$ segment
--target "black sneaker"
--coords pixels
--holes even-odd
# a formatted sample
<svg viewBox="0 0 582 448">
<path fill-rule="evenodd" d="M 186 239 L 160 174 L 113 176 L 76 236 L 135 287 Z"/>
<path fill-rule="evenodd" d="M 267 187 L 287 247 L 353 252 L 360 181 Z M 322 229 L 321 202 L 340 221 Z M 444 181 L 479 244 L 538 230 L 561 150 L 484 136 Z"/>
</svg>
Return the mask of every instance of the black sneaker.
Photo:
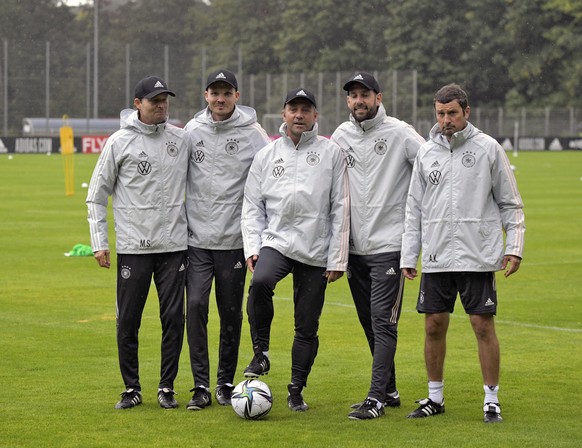
<svg viewBox="0 0 582 448">
<path fill-rule="evenodd" d="M 397 391 L 397 396 L 393 397 L 389 395 L 388 394 L 384 403 L 384 407 L 400 407 L 401 405 L 401 401 L 399 395 Z M 352 404 L 349 408 L 356 409 L 357 409 L 361 407 L 364 403 L 365 402 L 357 402 L 359 403 Z"/>
<path fill-rule="evenodd" d="M 177 393 L 169 388 L 158 389 L 158 401 L 161 407 L 165 409 L 174 409 L 178 407 L 178 403 L 173 396 Z"/>
<path fill-rule="evenodd" d="M 217 386 L 215 393 L 217 403 L 224 406 L 231 405 L 232 392 L 235 387 L 229 384 L 223 385 Z"/>
<path fill-rule="evenodd" d="M 379 408 L 378 406 L 379 402 L 373 399 L 367 398 L 362 404 L 362 405 L 353 411 L 348 414 L 349 419 L 357 420 L 361 420 L 372 419 L 377 418 L 385 414 L 384 407 L 381 403 Z"/>
<path fill-rule="evenodd" d="M 501 411 L 500 404 L 498 403 L 489 402 L 484 405 L 483 409 L 484 413 L 484 417 L 483 421 L 486 423 L 496 423 L 504 421 L 501 415 Z"/>
<path fill-rule="evenodd" d="M 115 409 L 128 409 L 136 406 L 142 404 L 142 397 L 140 391 L 132 389 L 128 389 L 121 393 L 121 400 L 115 405 Z"/>
<path fill-rule="evenodd" d="M 288 391 L 289 392 L 288 399 L 288 406 L 290 410 L 302 412 L 308 410 L 309 406 L 304 402 L 302 395 L 302 387 L 294 384 L 288 384 Z"/>
<path fill-rule="evenodd" d="M 434 402 L 428 398 L 424 399 L 415 401 L 421 405 L 415 410 L 408 415 L 407 418 L 422 418 L 434 415 L 441 414 L 445 412 L 444 399 L 441 405 Z"/>
<path fill-rule="evenodd" d="M 257 378 L 263 375 L 267 375 L 270 369 L 270 363 L 269 358 L 262 354 L 258 354 L 260 355 L 255 355 L 249 365 L 245 368 L 244 373 L 244 377 L 249 378 Z"/>
<path fill-rule="evenodd" d="M 211 395 L 209 391 L 204 387 L 197 387 L 189 391 L 194 392 L 193 397 L 187 405 L 187 410 L 201 410 L 211 405 Z"/>
</svg>

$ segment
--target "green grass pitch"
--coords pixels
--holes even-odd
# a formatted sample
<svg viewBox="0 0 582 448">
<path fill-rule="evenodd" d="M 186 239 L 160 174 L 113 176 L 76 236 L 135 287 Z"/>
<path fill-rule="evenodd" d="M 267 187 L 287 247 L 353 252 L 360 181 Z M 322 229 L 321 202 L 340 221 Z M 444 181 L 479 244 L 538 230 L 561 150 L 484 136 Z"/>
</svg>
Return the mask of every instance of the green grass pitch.
<svg viewBox="0 0 582 448">
<path fill-rule="evenodd" d="M 274 407 L 265 420 L 244 422 L 230 409 L 214 405 L 201 412 L 185 411 L 193 383 L 185 344 L 176 386 L 180 409 L 165 412 L 157 405 L 156 390 L 159 373 L 160 328 L 155 291 L 151 293 L 144 315 L 140 343 L 141 374 L 144 391 L 144 405 L 122 412 L 113 408 L 123 387 L 118 369 L 115 341 L 115 272 L 98 268 L 92 257 L 76 258 L 63 256 L 77 243 L 89 243 L 83 182 L 88 182 L 97 158 L 91 155 L 75 155 L 75 196 L 66 197 L 61 155 L 0 155 L 0 347 L 0 447 L 105 447 L 109 446 L 172 447 L 410 447 L 429 446 L 468 447 L 578 447 L 582 439 L 582 426 L 580 417 L 582 360 L 582 152 L 509 154 L 525 204 L 526 224 L 526 250 L 520 272 L 508 279 L 498 276 L 500 299 L 497 327 L 502 357 L 500 395 L 505 421 L 497 426 L 481 423 L 483 393 L 475 339 L 459 303 L 451 323 L 445 372 L 446 414 L 418 421 L 404 418 L 415 406 L 414 400 L 426 397 L 426 377 L 423 358 L 423 318 L 413 310 L 419 281 L 407 282 L 396 358 L 398 384 L 403 403 L 400 409 L 388 409 L 384 418 L 361 422 L 347 420 L 350 404 L 364 399 L 369 385 L 371 358 L 352 304 L 345 277 L 329 287 L 320 327 L 320 350 L 303 396 L 311 409 L 305 413 L 292 413 L 286 407 L 286 386 L 290 377 L 290 350 L 293 331 L 290 277 L 277 286 L 271 351 L 272 368 L 265 380 L 274 392 Z M 210 316 L 211 377 L 215 379 L 217 351 L 217 313 L 213 305 Z M 251 357 L 251 346 L 245 314 L 237 382 Z"/>
</svg>

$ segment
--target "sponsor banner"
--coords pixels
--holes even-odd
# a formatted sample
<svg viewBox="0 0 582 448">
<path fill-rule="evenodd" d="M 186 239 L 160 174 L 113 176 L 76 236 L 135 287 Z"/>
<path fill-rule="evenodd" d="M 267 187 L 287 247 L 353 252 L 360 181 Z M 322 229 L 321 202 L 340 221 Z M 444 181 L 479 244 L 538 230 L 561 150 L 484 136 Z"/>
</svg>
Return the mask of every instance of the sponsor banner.
<svg viewBox="0 0 582 448">
<path fill-rule="evenodd" d="M 83 153 L 100 153 L 102 150 L 108 137 L 106 136 L 85 136 L 81 138 L 82 143 L 81 148 Z"/>
<path fill-rule="evenodd" d="M 0 154 L 10 153 L 33 154 L 60 153 L 60 137 L 27 137 L 0 137 Z M 517 149 L 521 151 L 551 151 L 574 150 L 582 150 L 582 137 L 519 137 L 518 145 Z M 94 154 L 101 152 L 107 140 L 108 136 L 93 136 L 86 136 L 74 137 L 74 144 L 75 152 L 81 153 Z M 506 151 L 511 151 L 515 150 L 514 137 L 496 137 L 496 139 Z"/>
<path fill-rule="evenodd" d="M 60 137 L 30 137 L 0 137 L 0 154 L 5 153 L 28 154 L 36 154 L 59 153 L 61 144 Z M 83 137 L 73 137 L 74 151 L 80 153 L 100 153 L 102 150 L 108 137 L 106 136 L 83 136 Z"/>
<path fill-rule="evenodd" d="M 515 141 L 514 137 L 496 137 L 496 139 L 506 151 L 511 151 L 515 150 L 524 151 L 543 151 L 547 150 L 551 151 L 574 150 L 582 150 L 582 137 L 519 137 L 517 148 L 516 148 L 514 143 Z"/>
</svg>

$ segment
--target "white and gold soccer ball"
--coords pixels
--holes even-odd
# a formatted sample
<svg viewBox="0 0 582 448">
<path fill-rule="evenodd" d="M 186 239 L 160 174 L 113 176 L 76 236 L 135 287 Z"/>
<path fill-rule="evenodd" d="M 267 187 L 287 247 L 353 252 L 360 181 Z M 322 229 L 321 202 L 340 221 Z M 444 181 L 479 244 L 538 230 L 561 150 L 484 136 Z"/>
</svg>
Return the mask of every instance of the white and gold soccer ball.
<svg viewBox="0 0 582 448">
<path fill-rule="evenodd" d="M 242 418 L 255 420 L 264 417 L 272 408 L 273 399 L 271 391 L 268 385 L 261 381 L 256 379 L 247 379 L 236 386 L 233 390 L 231 400 L 232 407 L 237 415 Z"/>
</svg>

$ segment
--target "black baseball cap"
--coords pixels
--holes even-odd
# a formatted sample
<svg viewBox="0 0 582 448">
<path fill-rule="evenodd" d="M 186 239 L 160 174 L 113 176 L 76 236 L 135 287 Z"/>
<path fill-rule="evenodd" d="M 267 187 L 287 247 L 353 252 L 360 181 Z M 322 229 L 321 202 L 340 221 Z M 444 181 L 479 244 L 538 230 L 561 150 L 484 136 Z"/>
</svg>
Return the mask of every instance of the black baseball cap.
<svg viewBox="0 0 582 448">
<path fill-rule="evenodd" d="M 236 77 L 234 73 L 228 70 L 221 69 L 211 73 L 208 77 L 206 86 L 206 90 L 211 85 L 216 82 L 223 82 L 231 85 L 234 89 L 238 91 L 238 85 Z"/>
<path fill-rule="evenodd" d="M 343 89 L 348 92 L 350 88 L 353 83 L 359 83 L 371 90 L 373 90 L 377 93 L 380 93 L 380 87 L 377 81 L 373 76 L 368 73 L 363 72 L 359 72 L 350 78 L 345 84 Z"/>
<path fill-rule="evenodd" d="M 144 78 L 137 83 L 134 90 L 134 97 L 140 99 L 146 98 L 150 99 L 162 93 L 167 93 L 172 96 L 176 96 L 173 91 L 169 90 L 167 84 L 161 78 L 154 76 L 150 76 L 145 78 Z"/>
<path fill-rule="evenodd" d="M 284 104 L 284 106 L 290 102 L 294 100 L 299 98 L 308 100 L 310 102 L 317 108 L 315 96 L 309 90 L 302 88 L 297 88 L 290 90 L 287 94 Z"/>
</svg>

